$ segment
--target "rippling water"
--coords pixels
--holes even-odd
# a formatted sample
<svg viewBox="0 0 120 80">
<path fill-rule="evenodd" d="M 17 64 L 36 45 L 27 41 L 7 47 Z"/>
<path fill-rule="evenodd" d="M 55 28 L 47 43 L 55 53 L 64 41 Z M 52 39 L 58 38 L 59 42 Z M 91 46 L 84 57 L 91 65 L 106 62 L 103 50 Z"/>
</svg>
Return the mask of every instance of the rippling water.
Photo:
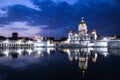
<svg viewBox="0 0 120 80">
<path fill-rule="evenodd" d="M 0 80 L 119 80 L 120 78 L 120 49 L 116 49 L 98 48 L 80 48 L 74 49 L 76 48 L 66 49 L 60 48 L 56 49 L 52 48 L 36 48 L 34 49 L 0 49 Z"/>
</svg>

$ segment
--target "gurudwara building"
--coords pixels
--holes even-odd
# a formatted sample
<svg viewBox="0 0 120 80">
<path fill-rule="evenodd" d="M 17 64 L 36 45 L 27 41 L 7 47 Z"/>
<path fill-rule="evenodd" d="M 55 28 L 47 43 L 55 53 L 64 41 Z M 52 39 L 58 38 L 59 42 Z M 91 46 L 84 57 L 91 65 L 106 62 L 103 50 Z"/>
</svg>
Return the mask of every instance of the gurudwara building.
<svg viewBox="0 0 120 80">
<path fill-rule="evenodd" d="M 68 38 L 67 43 L 69 44 L 73 44 L 86 45 L 90 45 L 88 44 L 94 42 L 97 38 L 96 31 L 94 30 L 92 30 L 90 34 L 87 33 L 88 29 L 87 31 L 87 25 L 82 16 L 82 19 L 79 25 L 78 26 L 78 33 L 76 33 L 71 30 L 70 30 L 68 34 Z"/>
</svg>

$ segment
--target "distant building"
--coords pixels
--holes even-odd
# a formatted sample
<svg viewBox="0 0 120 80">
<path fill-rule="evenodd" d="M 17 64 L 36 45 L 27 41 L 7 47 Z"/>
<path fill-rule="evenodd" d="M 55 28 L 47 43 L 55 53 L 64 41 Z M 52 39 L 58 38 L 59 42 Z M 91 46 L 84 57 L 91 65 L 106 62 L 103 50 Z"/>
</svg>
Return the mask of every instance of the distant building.
<svg viewBox="0 0 120 80">
<path fill-rule="evenodd" d="M 12 34 L 12 38 L 17 39 L 18 38 L 18 34 L 19 33 L 15 32 L 13 33 Z"/>
<path fill-rule="evenodd" d="M 2 36 L 0 36 L 0 40 L 6 40 L 6 37 Z"/>
<path fill-rule="evenodd" d="M 43 41 L 41 40 L 44 40 L 44 37 L 37 35 L 35 35 L 34 38 L 35 41 L 39 40 Z"/>
<path fill-rule="evenodd" d="M 29 41 L 27 40 L 33 40 L 31 38 L 27 37 L 18 37 L 18 33 L 17 32 L 13 32 L 12 35 L 12 37 L 8 37 L 7 39 L 12 40 L 22 40 L 27 41 L 25 40 Z"/>
</svg>

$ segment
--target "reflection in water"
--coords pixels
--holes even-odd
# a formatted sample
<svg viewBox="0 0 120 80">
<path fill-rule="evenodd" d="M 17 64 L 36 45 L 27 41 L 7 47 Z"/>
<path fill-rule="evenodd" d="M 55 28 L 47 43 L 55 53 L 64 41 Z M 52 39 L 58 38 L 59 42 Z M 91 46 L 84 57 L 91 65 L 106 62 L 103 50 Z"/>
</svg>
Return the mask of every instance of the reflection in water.
<svg viewBox="0 0 120 80">
<path fill-rule="evenodd" d="M 84 74 L 82 75 L 84 78 L 85 72 L 88 68 L 89 64 L 88 66 L 89 61 L 93 61 L 91 62 L 95 63 L 97 62 L 97 57 L 98 59 L 99 55 L 103 55 L 105 57 L 113 55 L 120 55 L 120 49 L 115 49 L 99 48 L 77 48 L 65 49 L 61 49 L 59 48 L 58 50 L 68 54 L 68 58 L 70 62 L 78 61 L 78 66 L 82 72 Z M 10 59 L 12 58 L 16 60 L 15 64 L 13 63 L 14 62 L 10 62 L 10 64 L 12 63 L 13 66 L 17 66 L 16 64 L 19 64 L 20 67 L 21 65 L 22 67 L 24 63 L 24 65 L 27 64 L 29 61 L 30 59 L 32 63 L 32 60 L 34 60 L 30 58 L 32 58 L 36 59 L 37 57 L 37 59 L 41 57 L 44 57 L 46 55 L 50 55 L 51 53 L 55 53 L 56 49 L 54 48 L 42 48 L 26 49 L 17 49 L 13 48 L 15 49 L 0 49 L 0 59 L 1 63 L 0 61 L 1 64 L 2 60 L 1 58 L 4 57 L 10 57 Z M 21 61 L 21 62 L 16 59 L 22 58 L 20 57 L 22 56 L 24 60 Z M 27 60 L 28 62 L 26 62 L 24 57 L 26 57 L 29 56 L 29 59 Z M 44 64 L 46 63 L 41 63 Z"/>
<path fill-rule="evenodd" d="M 94 49 L 88 48 L 82 48 L 80 49 L 63 49 L 63 53 L 64 52 L 68 53 L 68 57 L 70 61 L 78 60 L 78 65 L 83 74 L 83 78 L 84 76 L 84 74 L 87 69 L 88 65 L 88 61 L 89 55 L 94 63 L 95 61 L 96 63 L 97 57 L 97 53 L 92 50 Z"/>
<path fill-rule="evenodd" d="M 55 49 L 53 48 L 48 48 L 50 49 L 46 48 L 41 48 L 27 49 L 18 49 L 15 48 L 11 49 L 0 49 L 0 67 L 3 66 L 7 67 L 11 67 L 13 69 L 22 69 L 27 68 L 27 66 L 35 64 L 39 64 L 39 61 L 42 62 L 40 64 L 43 66 L 48 64 L 44 63 L 44 60 L 41 60 L 45 57 L 43 56 L 49 56 L 50 53 L 54 53 L 55 51 Z"/>
<path fill-rule="evenodd" d="M 34 55 L 32 56 L 36 58 L 44 56 L 44 53 L 50 54 L 52 52 L 56 52 L 54 50 L 56 49 L 52 48 L 42 48 L 28 49 L 19 49 L 13 48 L 15 49 L 11 48 L 13 49 L 0 49 L 0 57 L 5 56 L 11 56 L 13 58 L 18 58 L 19 56 L 23 56 Z"/>
<path fill-rule="evenodd" d="M 76 48 L 72 48 L 70 49 L 58 49 L 58 50 L 68 53 L 68 58 L 70 61 L 79 60 L 79 67 L 84 70 L 85 70 L 87 69 L 88 57 L 90 57 L 92 61 L 92 62 L 96 62 L 97 56 L 97 54 L 100 54 L 105 56 L 105 57 L 109 55 L 120 55 L 120 49 L 116 49 L 100 48 L 79 48 L 81 49 Z M 4 48 L 6 49 L 0 49 L 0 57 L 7 56 L 11 56 L 13 58 L 17 58 L 21 55 L 22 56 L 34 55 L 32 56 L 35 57 L 35 58 L 44 56 L 44 54 L 46 54 L 55 53 L 56 49 L 54 48 L 38 48 L 30 49 L 32 48 L 26 49 L 20 49 L 14 48 L 10 49 Z"/>
<path fill-rule="evenodd" d="M 100 48 L 79 48 L 81 49 L 75 48 L 72 48 L 68 49 L 57 49 L 64 52 L 68 54 L 68 59 L 71 61 L 77 60 L 79 61 L 79 65 L 80 69 L 84 71 L 86 70 L 88 65 L 87 66 L 88 62 L 88 58 L 90 58 L 92 62 L 93 62 L 95 63 L 97 59 L 98 54 L 100 54 L 106 57 L 106 56 L 111 55 L 120 55 L 120 49 L 116 49 Z M 20 49 L 14 48 L 10 49 L 4 48 L 6 49 L 0 49 L 0 57 L 7 56 L 11 56 L 13 58 L 18 58 L 20 56 L 24 56 L 22 57 L 26 56 L 31 55 L 35 58 L 42 57 L 46 54 L 50 55 L 51 53 L 55 53 L 56 49 L 54 48 L 36 48 L 32 49 L 34 48 L 30 49 L 32 48 L 26 49 Z"/>
<path fill-rule="evenodd" d="M 78 66 L 82 72 L 83 74 L 83 78 L 86 70 L 87 70 L 88 66 L 88 59 L 92 61 L 94 63 L 96 63 L 98 56 L 98 54 L 103 55 L 105 57 L 107 57 L 109 55 L 120 55 L 120 49 L 115 49 L 101 48 L 83 48 L 77 49 L 79 48 L 75 49 L 77 48 L 73 48 L 69 49 L 59 49 L 61 50 L 65 53 L 69 54 L 68 55 L 68 59 L 71 61 L 77 60 L 78 62 Z"/>
</svg>

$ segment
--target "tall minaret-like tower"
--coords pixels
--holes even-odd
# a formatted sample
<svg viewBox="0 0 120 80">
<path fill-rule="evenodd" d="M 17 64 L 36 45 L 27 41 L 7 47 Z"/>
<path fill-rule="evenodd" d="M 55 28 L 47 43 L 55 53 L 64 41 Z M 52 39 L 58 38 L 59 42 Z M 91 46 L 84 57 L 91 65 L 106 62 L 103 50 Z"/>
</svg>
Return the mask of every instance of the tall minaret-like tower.
<svg viewBox="0 0 120 80">
<path fill-rule="evenodd" d="M 84 35 L 87 34 L 87 28 L 86 21 L 85 23 L 83 16 L 82 19 L 78 27 L 78 30 L 80 35 Z"/>
</svg>

